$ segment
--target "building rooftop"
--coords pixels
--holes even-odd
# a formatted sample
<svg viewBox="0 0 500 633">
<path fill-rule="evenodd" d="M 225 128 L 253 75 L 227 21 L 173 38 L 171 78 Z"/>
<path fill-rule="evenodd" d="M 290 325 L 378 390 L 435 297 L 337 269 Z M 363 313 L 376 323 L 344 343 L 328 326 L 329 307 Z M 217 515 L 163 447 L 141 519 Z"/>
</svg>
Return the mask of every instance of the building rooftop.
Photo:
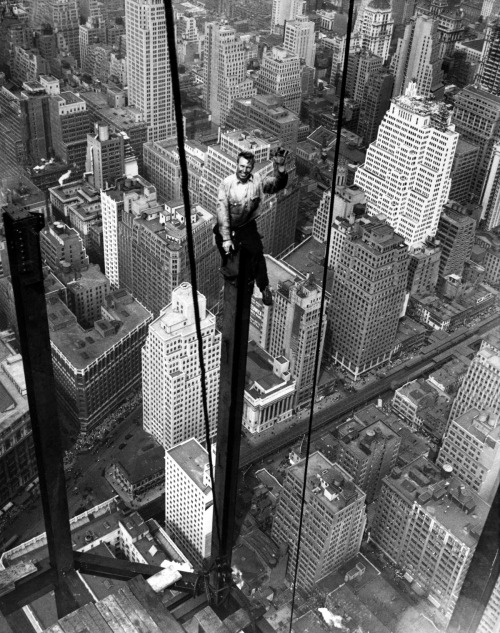
<svg viewBox="0 0 500 633">
<path fill-rule="evenodd" d="M 125 290 L 116 290 L 106 297 L 107 306 L 104 308 L 108 318 L 103 318 L 95 322 L 94 327 L 90 330 L 85 330 L 76 322 L 76 318 L 58 297 L 49 297 L 47 307 L 51 342 L 75 369 L 85 369 L 103 355 L 137 327 L 151 320 L 152 315 Z"/>
<path fill-rule="evenodd" d="M 313 274 L 315 280 L 319 287 L 322 286 L 324 266 L 324 261 L 326 250 L 325 244 L 321 243 L 312 236 L 302 242 L 283 258 L 284 263 L 291 268 L 299 278 L 304 279 L 306 274 Z M 326 288 L 329 289 L 333 280 L 334 272 L 328 268 Z"/>
<path fill-rule="evenodd" d="M 387 483 L 410 503 L 415 503 L 425 510 L 428 515 L 450 532 L 456 538 L 470 548 L 475 548 L 489 511 L 489 506 L 470 488 L 464 485 L 462 481 L 456 477 L 446 478 L 441 469 L 427 459 L 421 457 L 402 469 L 393 469 L 392 474 L 383 480 Z"/>
<path fill-rule="evenodd" d="M 28 413 L 28 405 L 26 393 L 26 385 L 21 354 L 15 354 L 3 358 L 0 367 L 0 435 L 9 428 L 22 416 Z"/>
<path fill-rule="evenodd" d="M 141 429 L 138 429 L 134 434 L 134 438 L 132 442 L 128 442 L 120 451 L 115 461 L 127 475 L 128 479 L 131 484 L 137 484 L 146 478 L 164 470 L 165 466 L 165 450 L 154 441 L 150 435 Z"/>
<path fill-rule="evenodd" d="M 310 456 L 308 465 L 306 491 L 305 497 L 309 504 L 315 496 L 330 512 L 337 513 L 352 503 L 365 496 L 359 487 L 355 485 L 350 476 L 344 469 L 337 464 L 333 464 L 319 452 L 315 452 Z M 304 481 L 305 459 L 289 468 L 300 482 Z"/>
<path fill-rule="evenodd" d="M 247 363 L 246 370 L 246 386 L 245 390 L 248 395 L 254 398 L 258 398 L 278 390 L 289 384 L 285 378 L 281 377 L 274 372 L 274 358 L 255 343 L 257 342 L 251 340 L 248 345 Z"/>
<path fill-rule="evenodd" d="M 480 411 L 475 408 L 471 408 L 459 417 L 455 419 L 455 423 L 472 435 L 482 443 L 486 443 L 492 449 L 491 442 L 494 445 L 500 441 L 500 423 L 499 416 L 490 411 Z M 489 455 L 490 459 L 493 455 Z M 485 459 L 488 460 L 488 455 Z"/>
<path fill-rule="evenodd" d="M 418 379 L 405 384 L 395 392 L 408 399 L 416 406 L 421 406 L 435 395 L 434 389 L 423 379 Z"/>
<path fill-rule="evenodd" d="M 409 317 L 405 317 L 399 321 L 398 328 L 396 336 L 397 341 L 401 342 L 412 338 L 419 335 L 424 335 L 427 331 L 425 327 L 421 324 L 415 321 Z"/>
<path fill-rule="evenodd" d="M 353 423 L 356 429 L 347 427 L 343 435 L 342 440 L 344 443 L 349 444 L 349 450 L 357 455 L 360 459 L 365 459 L 379 443 L 384 443 L 396 439 L 400 444 L 400 437 L 382 421 L 378 421 L 365 427 L 355 420 L 344 423 L 345 425 Z"/>
<path fill-rule="evenodd" d="M 458 378 L 466 373 L 470 362 L 468 364 L 462 360 L 457 358 L 453 358 L 443 366 L 430 374 L 429 379 L 444 390 L 456 385 Z"/>
<path fill-rule="evenodd" d="M 211 490 L 210 486 L 206 485 L 204 475 L 208 462 L 208 453 L 194 437 L 168 450 L 170 457 L 175 460 L 178 464 L 200 489 L 207 495 L 211 494 Z"/>
</svg>

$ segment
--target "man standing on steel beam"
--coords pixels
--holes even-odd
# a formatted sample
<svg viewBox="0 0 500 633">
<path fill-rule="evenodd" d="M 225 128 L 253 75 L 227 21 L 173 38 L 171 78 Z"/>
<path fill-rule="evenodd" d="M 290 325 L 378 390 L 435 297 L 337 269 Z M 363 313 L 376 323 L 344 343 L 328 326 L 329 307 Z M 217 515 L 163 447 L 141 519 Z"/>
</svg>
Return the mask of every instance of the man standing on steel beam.
<svg viewBox="0 0 500 633">
<path fill-rule="evenodd" d="M 245 150 L 238 154 L 236 172 L 223 180 L 219 186 L 217 208 L 217 217 L 218 223 L 214 228 L 216 243 L 222 258 L 221 272 L 228 279 L 234 278 L 238 275 L 232 263 L 232 255 L 243 247 L 250 256 L 250 269 L 252 277 L 262 294 L 262 300 L 265 305 L 272 306 L 273 300 L 269 282 L 261 237 L 258 232 L 256 220 L 259 215 L 260 204 L 264 194 L 274 194 L 285 188 L 288 181 L 288 175 L 285 168 L 285 162 L 288 151 L 278 147 L 273 157 L 274 172 L 272 176 L 263 177 L 258 174 L 252 174 L 255 163 L 254 153 Z"/>
</svg>

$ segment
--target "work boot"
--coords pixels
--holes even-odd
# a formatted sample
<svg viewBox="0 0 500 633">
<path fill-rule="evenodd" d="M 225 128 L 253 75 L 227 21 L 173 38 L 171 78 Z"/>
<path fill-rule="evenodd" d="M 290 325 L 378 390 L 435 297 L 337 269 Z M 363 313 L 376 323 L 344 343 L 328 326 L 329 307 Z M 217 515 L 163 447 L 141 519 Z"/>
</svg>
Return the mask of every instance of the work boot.
<svg viewBox="0 0 500 633">
<path fill-rule="evenodd" d="M 273 298 L 271 290 L 269 286 L 266 286 L 266 288 L 260 292 L 262 292 L 262 300 L 264 305 L 269 306 L 273 305 Z"/>
</svg>

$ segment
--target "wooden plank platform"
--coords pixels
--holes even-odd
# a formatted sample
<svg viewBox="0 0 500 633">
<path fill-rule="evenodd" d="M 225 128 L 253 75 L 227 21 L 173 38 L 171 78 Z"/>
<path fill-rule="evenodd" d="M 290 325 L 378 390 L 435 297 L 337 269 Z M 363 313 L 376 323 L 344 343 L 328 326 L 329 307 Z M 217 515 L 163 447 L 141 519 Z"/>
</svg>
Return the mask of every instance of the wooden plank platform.
<svg viewBox="0 0 500 633">
<path fill-rule="evenodd" d="M 166 608 L 161 599 L 142 576 L 138 576 L 127 582 L 127 587 L 121 587 L 95 604 L 89 603 L 64 617 L 55 624 L 46 629 L 45 633 L 187 633 L 185 629 Z M 251 621 L 248 612 L 244 609 L 240 609 L 222 621 L 209 606 L 206 606 L 192 616 L 198 624 L 199 633 L 236 633 L 246 627 Z"/>
</svg>

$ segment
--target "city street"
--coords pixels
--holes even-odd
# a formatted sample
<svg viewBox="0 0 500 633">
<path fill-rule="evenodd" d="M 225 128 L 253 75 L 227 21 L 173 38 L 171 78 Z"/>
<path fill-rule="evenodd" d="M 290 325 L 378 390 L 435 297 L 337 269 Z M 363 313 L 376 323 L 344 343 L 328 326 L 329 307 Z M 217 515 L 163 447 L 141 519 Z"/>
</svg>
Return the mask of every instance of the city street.
<svg viewBox="0 0 500 633">
<path fill-rule="evenodd" d="M 133 436 L 142 425 L 142 405 L 139 405 L 108 435 L 105 442 L 84 453 L 77 454 L 71 470 L 66 473 L 67 482 L 69 513 L 71 517 L 106 500 L 115 495 L 113 489 L 102 475 L 103 470 L 114 459 L 120 456 L 119 446 L 124 442 L 133 441 Z M 44 531 L 42 508 L 40 498 L 37 493 L 24 505 L 24 509 L 14 520 L 10 521 L 2 533 L 2 537 L 4 541 L 16 534 L 21 542 L 29 539 Z"/>
</svg>

